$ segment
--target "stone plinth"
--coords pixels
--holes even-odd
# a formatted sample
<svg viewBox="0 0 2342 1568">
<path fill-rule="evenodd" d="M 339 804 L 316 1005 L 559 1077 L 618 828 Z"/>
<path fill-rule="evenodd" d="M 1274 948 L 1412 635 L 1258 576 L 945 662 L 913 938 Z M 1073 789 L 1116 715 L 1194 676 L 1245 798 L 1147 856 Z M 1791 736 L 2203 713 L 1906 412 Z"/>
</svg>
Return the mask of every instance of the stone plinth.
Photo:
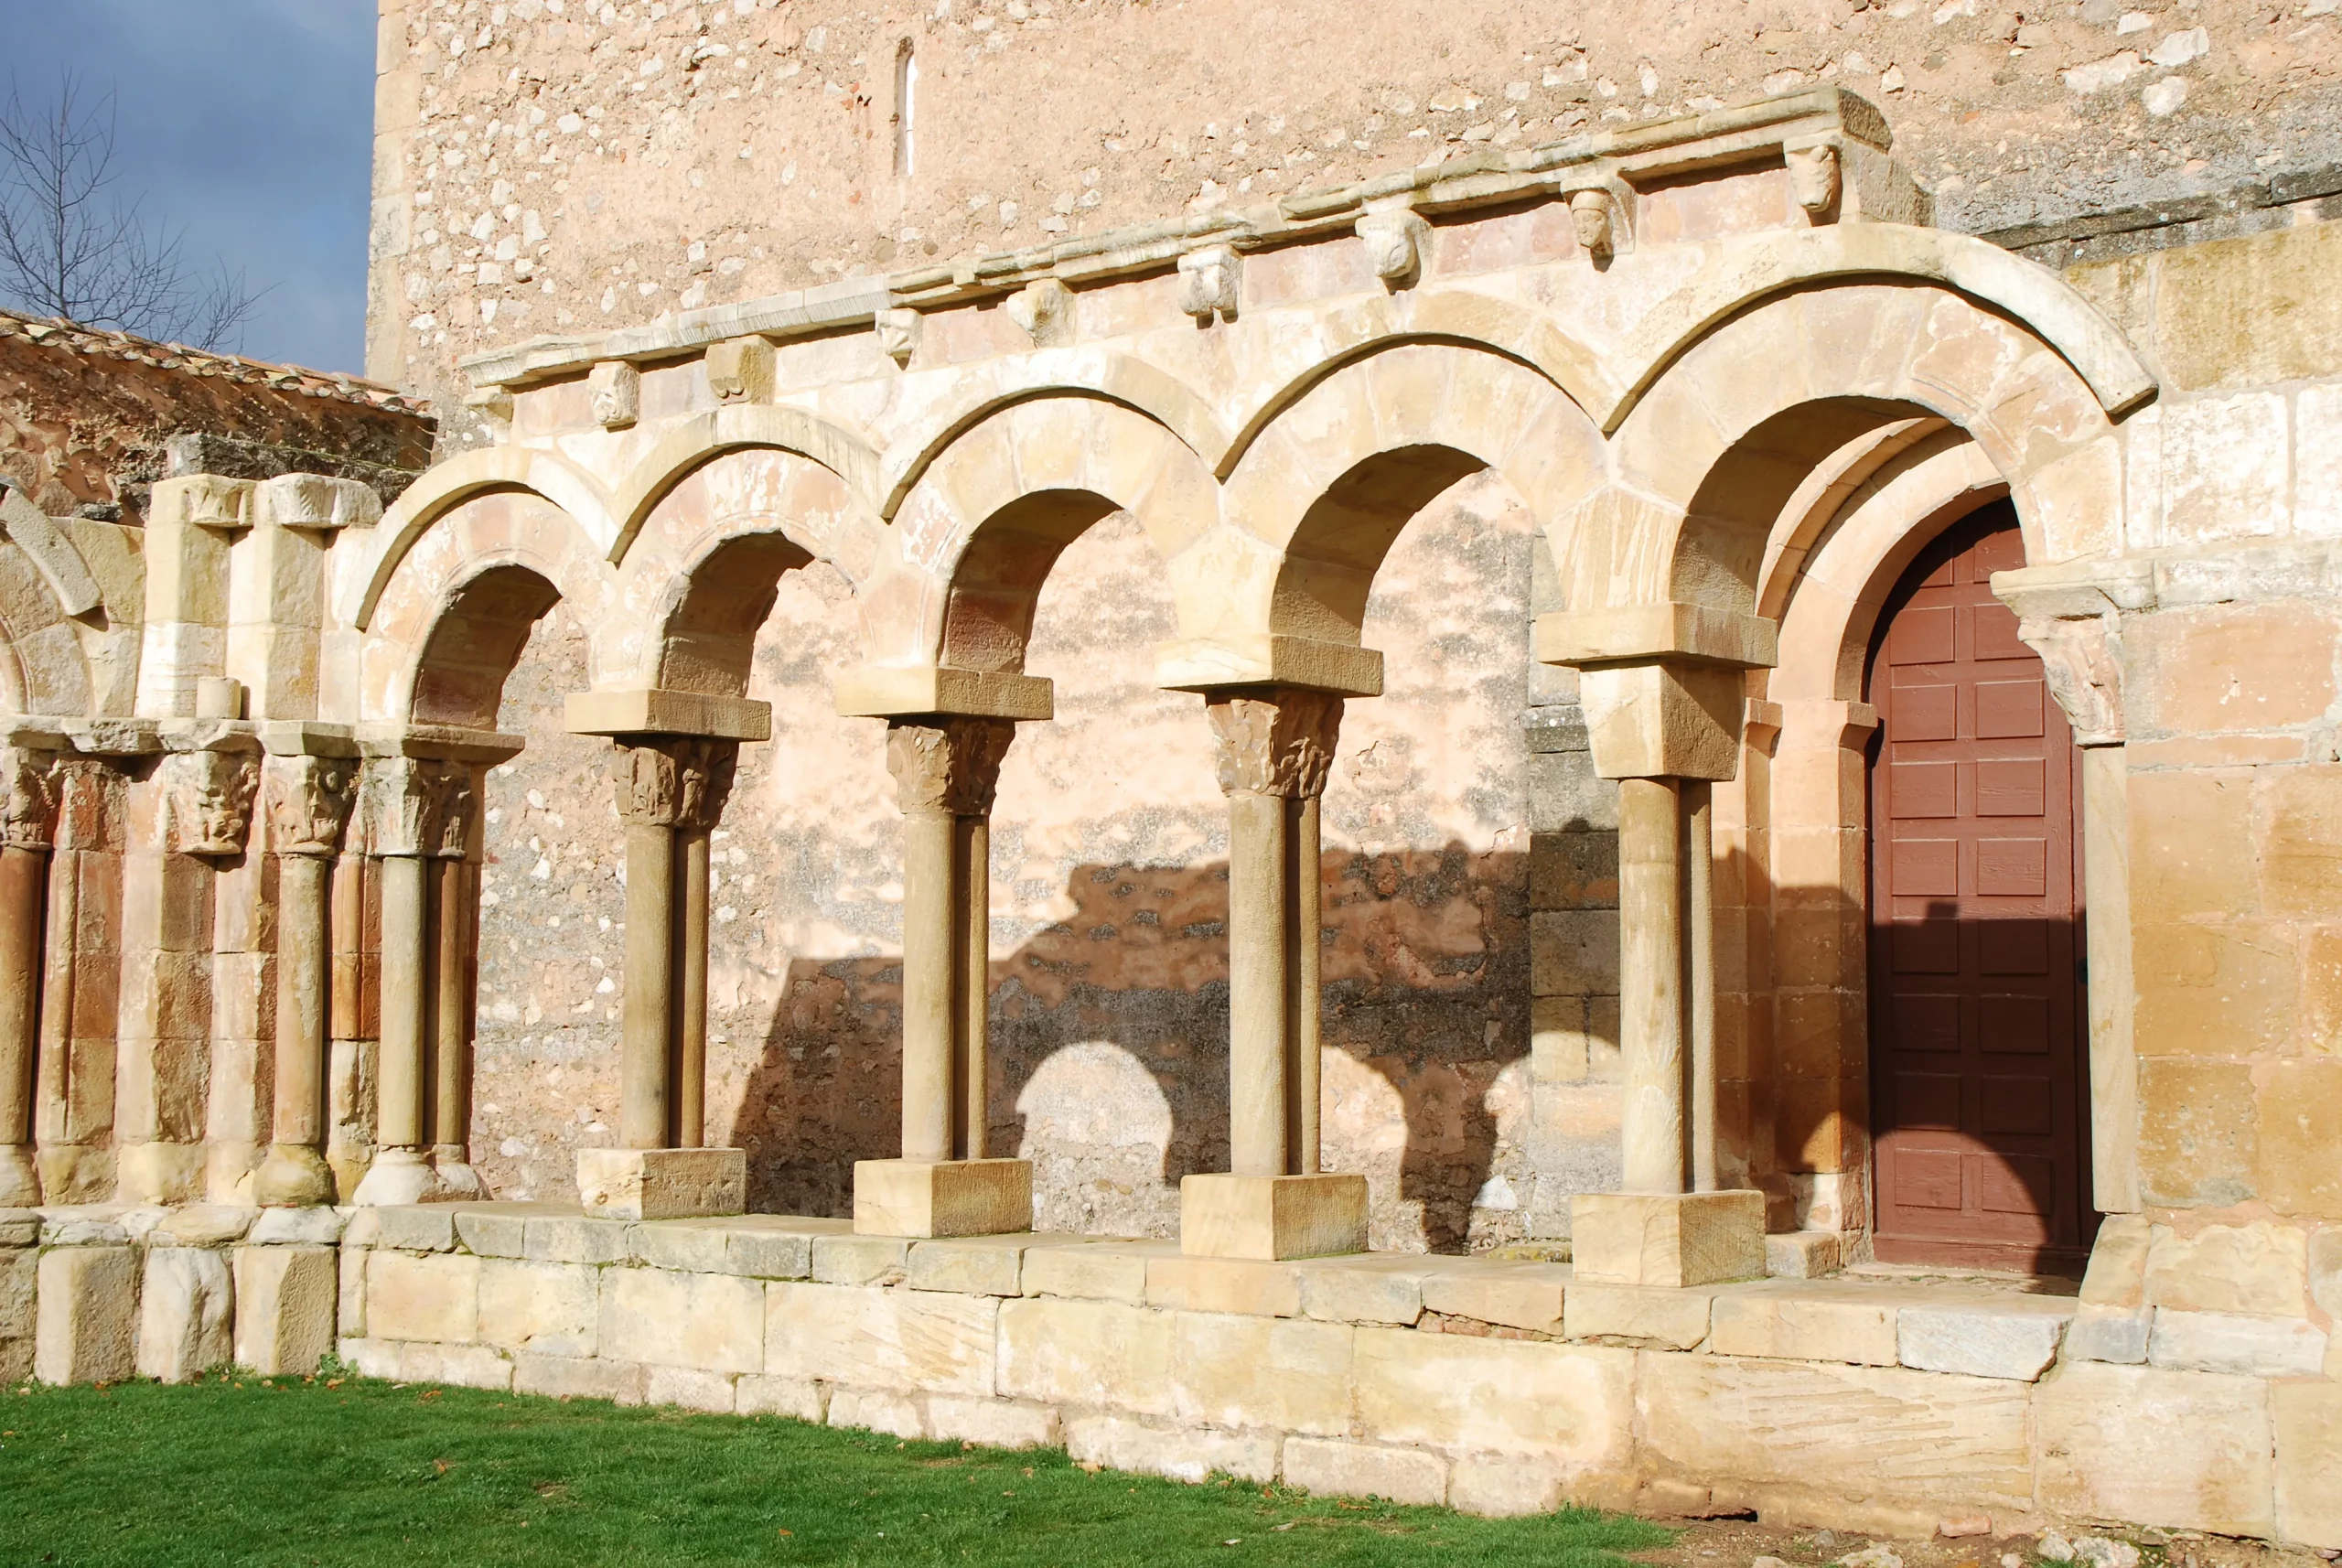
<svg viewBox="0 0 2342 1568">
<path fill-rule="evenodd" d="M 1186 1255 L 1274 1261 L 1362 1252 L 1367 1245 L 1367 1185 L 1364 1176 L 1350 1172 L 1271 1176 L 1207 1174 L 1187 1176 L 1181 1183 L 1181 1250 Z"/>
<path fill-rule="evenodd" d="M 862 1235 L 915 1238 L 939 1238 L 1022 1232 L 1032 1229 L 1032 1168 L 1029 1161 L 993 1158 L 933 1162 L 900 1159 L 855 1162 L 854 1230 Z"/>
<path fill-rule="evenodd" d="M 745 1151 L 727 1148 L 580 1150 L 577 1158 L 577 1183 L 581 1204 L 588 1217 L 628 1219 L 668 1219 L 742 1214 L 745 1208 L 746 1176 Z"/>
<path fill-rule="evenodd" d="M 1576 1278 L 1583 1282 L 1642 1285 L 1676 1289 L 1765 1276 L 1765 1195 L 1753 1189 L 1676 1195 L 1630 1194 L 1579 1195 L 1572 1199 L 1573 1261 Z"/>
</svg>

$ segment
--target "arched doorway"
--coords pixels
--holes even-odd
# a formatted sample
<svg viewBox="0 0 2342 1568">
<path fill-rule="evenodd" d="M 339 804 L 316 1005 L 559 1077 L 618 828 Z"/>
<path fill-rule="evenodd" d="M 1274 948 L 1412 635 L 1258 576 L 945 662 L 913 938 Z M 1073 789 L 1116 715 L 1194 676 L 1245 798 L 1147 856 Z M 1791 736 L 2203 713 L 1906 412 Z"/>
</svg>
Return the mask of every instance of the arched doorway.
<svg viewBox="0 0 2342 1568">
<path fill-rule="evenodd" d="M 1971 513 L 1922 551 L 1889 596 L 1872 643 L 1867 695 L 1881 718 L 1871 766 L 1870 1049 L 1876 1254 L 1882 1262 L 2078 1273 L 2096 1226 L 2084 1185 L 2089 1167 L 2078 749 L 2034 651 L 2018 639 L 2016 618 L 1992 595 L 1991 573 L 2025 564 L 2015 511 L 2004 499 Z"/>
</svg>

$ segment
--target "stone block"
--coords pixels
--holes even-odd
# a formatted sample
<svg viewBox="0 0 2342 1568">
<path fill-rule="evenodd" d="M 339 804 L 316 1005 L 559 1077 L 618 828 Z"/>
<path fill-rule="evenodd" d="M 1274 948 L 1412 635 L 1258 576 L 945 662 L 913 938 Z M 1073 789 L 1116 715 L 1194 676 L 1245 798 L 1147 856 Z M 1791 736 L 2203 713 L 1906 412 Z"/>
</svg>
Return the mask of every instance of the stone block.
<svg viewBox="0 0 2342 1568">
<path fill-rule="evenodd" d="M 2306 1254 L 2310 1290 L 2313 1301 L 2329 1318 L 2342 1320 L 2342 1227 L 2319 1230 L 2309 1238 Z"/>
<path fill-rule="evenodd" d="M 1058 1412 L 1050 1407 L 1008 1401 L 936 1395 L 926 1400 L 929 1434 L 936 1439 L 969 1443 L 997 1449 L 1027 1449 L 1055 1445 L 1058 1439 Z"/>
<path fill-rule="evenodd" d="M 556 1214 L 546 1218 L 528 1218 L 524 1223 L 524 1254 L 532 1261 L 603 1264 L 625 1262 L 628 1258 L 628 1224 L 620 1220 Z"/>
<path fill-rule="evenodd" d="M 452 1217 L 457 1238 L 464 1249 L 479 1257 L 517 1258 L 527 1256 L 526 1230 L 532 1209 L 541 1211 L 543 1206 L 516 1204 L 463 1205 Z"/>
<path fill-rule="evenodd" d="M 457 1240 L 455 1226 L 456 1209 L 443 1203 L 403 1206 L 383 1206 L 371 1210 L 375 1233 L 370 1240 L 373 1246 L 414 1251 L 446 1251 L 453 1249 Z"/>
<path fill-rule="evenodd" d="M 1580 1195 L 1571 1200 L 1573 1263 L 1581 1282 L 1679 1288 L 1765 1276 L 1765 1195 L 1754 1190 L 1675 1195 L 1620 1194 Z"/>
<path fill-rule="evenodd" d="M 2067 1331 L 2063 1352 L 2068 1359 L 2136 1365 L 2146 1361 L 2155 1309 L 2145 1307 L 2122 1308 L 2083 1304 Z"/>
<path fill-rule="evenodd" d="M 1149 1257 L 1176 1251 L 1176 1243 L 1094 1243 L 1086 1245 L 1031 1249 L 1024 1257 L 1019 1283 L 1024 1294 L 1138 1303 L 1144 1301 Z"/>
<path fill-rule="evenodd" d="M 645 1150 L 581 1149 L 577 1153 L 576 1177 L 581 1207 L 587 1217 L 628 1220 L 661 1219 L 741 1214 L 746 1205 L 746 1154 L 739 1149 L 690 1148 Z"/>
<path fill-rule="evenodd" d="M 811 1277 L 818 1283 L 850 1285 L 879 1285 L 898 1283 L 908 1275 L 908 1242 L 902 1239 L 843 1235 L 815 1237 L 811 1249 Z"/>
<path fill-rule="evenodd" d="M 1722 1292 L 1714 1300 L 1708 1348 L 1712 1354 L 1888 1366 L 1897 1364 L 1896 1302 L 1875 1286 L 1805 1286 Z"/>
<path fill-rule="evenodd" d="M 2304 1310 L 2307 1281 L 2307 1239 L 2303 1230 L 2282 1223 L 2259 1222 L 2241 1226 L 2210 1226 L 2187 1236 L 2164 1226 L 2154 1226 L 2146 1262 L 2143 1299 L 2152 1305 L 2183 1310 L 2299 1316 Z"/>
<path fill-rule="evenodd" d="M 625 1405 L 642 1404 L 648 1369 L 639 1363 L 551 1356 L 519 1350 L 512 1357 L 512 1386 L 515 1392 L 564 1399 L 591 1398 Z"/>
<path fill-rule="evenodd" d="M 684 1367 L 649 1365 L 646 1369 L 642 1402 L 712 1413 L 733 1413 L 736 1402 L 733 1375 Z"/>
<path fill-rule="evenodd" d="M 332 1348 L 336 1334 L 339 1269 L 336 1248 L 319 1245 L 245 1245 L 233 1253 L 235 1315 L 232 1354 L 237 1364 L 264 1376 L 310 1375 Z"/>
<path fill-rule="evenodd" d="M 60 1385 L 121 1380 L 135 1374 L 138 1272 L 137 1253 L 128 1246 L 54 1248 L 43 1253 L 38 1268 L 35 1375 L 41 1382 Z"/>
<path fill-rule="evenodd" d="M 1357 1257 L 1324 1259 L 1299 1268 L 1303 1315 L 1326 1321 L 1413 1325 L 1422 1316 L 1425 1283 L 1443 1274 L 1475 1270 L 1470 1260 L 1435 1257 L 1425 1254 L 1362 1254 Z"/>
<path fill-rule="evenodd" d="M 2035 1397 L 2037 1458 L 2036 1507 L 2047 1513 L 2237 1535 L 2266 1535 L 2273 1526 L 2273 1436 L 2268 1385 L 2261 1380 L 2094 1362 L 2068 1362 L 2041 1382 Z"/>
<path fill-rule="evenodd" d="M 1573 1469 L 1627 1465 L 1634 1435 L 1636 1352 L 1550 1343 L 1419 1334 L 1406 1329 L 1358 1328 L 1353 1353 L 1357 1434 L 1380 1442 L 1423 1445 L 1445 1450 L 1537 1455 Z"/>
<path fill-rule="evenodd" d="M 1264 1427 L 1324 1435 L 1346 1434 L 1351 1420 L 1351 1326 L 1290 1318 L 1181 1313 L 1173 1315 L 1171 1361 L 1172 1412 L 1181 1420 L 1230 1428 Z"/>
<path fill-rule="evenodd" d="M 1299 1272 L 1290 1264 L 1179 1255 L 1155 1257 L 1148 1261 L 1146 1300 L 1153 1306 L 1197 1311 L 1292 1316 L 1300 1313 Z"/>
<path fill-rule="evenodd" d="M 783 1222 L 758 1216 L 747 1216 L 733 1222 L 726 1230 L 725 1271 L 740 1275 L 770 1279 L 803 1279 L 811 1277 L 812 1243 L 818 1231 L 811 1228 L 822 1222 L 797 1220 Z"/>
<path fill-rule="evenodd" d="M 332 1246 L 341 1241 L 349 1222 L 334 1208 L 319 1205 L 302 1207 L 280 1207 L 262 1208 L 244 1239 L 252 1245 Z"/>
<path fill-rule="evenodd" d="M 828 1424 L 834 1427 L 851 1427 L 880 1433 L 908 1440 L 920 1440 L 929 1435 L 923 1399 L 919 1395 L 893 1391 L 839 1388 L 830 1395 L 827 1415 Z"/>
<path fill-rule="evenodd" d="M 1218 1473 L 1263 1486 L 1277 1479 L 1279 1439 L 1275 1434 L 1241 1434 L 1213 1431 L 1158 1427 L 1116 1415 L 1071 1420 L 1066 1426 L 1066 1450 L 1074 1461 L 1132 1473 L 1156 1475 L 1197 1484 Z"/>
<path fill-rule="evenodd" d="M 510 1391 L 514 1370 L 510 1360 L 501 1352 L 486 1346 L 404 1342 L 397 1345 L 398 1380 L 413 1382 L 434 1383 L 492 1391 Z"/>
<path fill-rule="evenodd" d="M 998 1320 L 998 1392 L 1015 1398 L 1068 1406 L 1105 1406 L 1136 1415 L 1168 1415 L 1172 1410 L 1170 1374 L 1174 1316 L 1170 1313 L 1114 1302 L 1057 1298 L 1027 1298 L 1001 1305 Z"/>
<path fill-rule="evenodd" d="M 136 1365 L 138 1375 L 171 1384 L 197 1381 L 207 1370 L 228 1364 L 233 1356 L 231 1327 L 235 1308 L 232 1279 L 226 1256 L 213 1250 L 191 1247 L 157 1247 L 147 1251 L 140 1291 Z"/>
<path fill-rule="evenodd" d="M 973 1236 L 1030 1231 L 1032 1210 L 1032 1169 L 1029 1162 L 1013 1159 L 928 1162 L 900 1160 L 856 1161 L 854 1171 L 854 1231 L 865 1236 L 919 1238 Z"/>
<path fill-rule="evenodd" d="M 0 1339 L 32 1340 L 36 1327 L 37 1279 L 39 1254 L 34 1248 L 27 1246 L 0 1250 Z"/>
<path fill-rule="evenodd" d="M 1367 1240 L 1367 1186 L 1364 1176 L 1349 1173 L 1331 1173 L 1311 1176 L 1256 1176 L 1228 1174 L 1191 1174 L 1180 1181 L 1180 1238 L 1182 1252 L 1191 1257 L 1276 1261 L 1364 1252 Z"/>
<path fill-rule="evenodd" d="M 2256 1105 L 2251 1067 L 2242 1062 L 2200 1060 L 2185 1058 L 2142 1056 L 2139 1066 L 2139 1159 L 2142 1197 L 2150 1204 L 2175 1207 L 2228 1206 L 2253 1197 L 2257 1165 Z M 2201 1040 L 2205 1033 L 2197 1029 L 2189 1037 Z"/>
<path fill-rule="evenodd" d="M 615 1268 L 601 1271 L 597 1353 L 604 1358 L 729 1373 L 764 1371 L 765 1284 L 727 1275 L 685 1273 L 650 1269 Z"/>
<path fill-rule="evenodd" d="M 1524 1517 L 1556 1511 L 1564 1500 L 1563 1474 L 1557 1466 L 1547 1461 L 1499 1454 L 1468 1454 L 1456 1458 L 1450 1467 L 1447 1503 L 1460 1512 L 1491 1518 Z"/>
<path fill-rule="evenodd" d="M 1002 1296 L 1018 1295 L 1023 1243 L 1015 1241 L 937 1240 L 916 1241 L 909 1247 L 907 1283 L 914 1289 Z"/>
<path fill-rule="evenodd" d="M 2075 1303 L 2055 1299 L 2014 1297 L 1988 1304 L 1904 1306 L 1898 1332 L 1899 1358 L 1904 1366 L 1923 1370 L 2029 1381 L 2037 1379 L 2056 1359 L 2066 1326 L 2076 1312 Z"/>
<path fill-rule="evenodd" d="M 1316 1494 L 1378 1498 L 1402 1504 L 1437 1506 L 1446 1501 L 1447 1465 L 1441 1457 L 1420 1450 L 1380 1447 L 1369 1444 L 1295 1437 L 1284 1444 L 1283 1469 L 1285 1482 Z"/>
<path fill-rule="evenodd" d="M 723 1230 L 689 1220 L 662 1220 L 629 1224 L 627 1234 L 630 1258 L 645 1266 L 679 1272 L 727 1273 L 727 1234 Z"/>
<path fill-rule="evenodd" d="M 816 1424 L 824 1423 L 829 1395 L 825 1386 L 812 1380 L 742 1373 L 736 1381 L 736 1412 L 741 1415 L 776 1415 Z"/>
<path fill-rule="evenodd" d="M 365 1337 L 367 1266 L 371 1251 L 344 1245 L 337 1258 L 338 1294 L 335 1337 L 353 1338 Z"/>
<path fill-rule="evenodd" d="M 1681 1350 L 1693 1349 L 1705 1341 L 1710 1332 L 1714 1292 L 1704 1290 L 1680 1290 L 1574 1283 L 1566 1296 L 1563 1315 L 1564 1331 L 1569 1338 L 1616 1341 Z"/>
<path fill-rule="evenodd" d="M 419 1254 L 377 1249 L 371 1254 L 366 1281 L 366 1320 L 370 1339 L 467 1343 L 477 1338 L 480 1259 L 457 1254 Z"/>
<path fill-rule="evenodd" d="M 2157 1367 L 2265 1378 L 2314 1377 L 2322 1374 L 2327 1346 L 2327 1333 L 2304 1318 L 2157 1309 L 2147 1359 Z"/>
<path fill-rule="evenodd" d="M 151 1233 L 154 1245 L 187 1248 L 219 1248 L 244 1238 L 261 1211 L 251 1208 L 220 1204 L 195 1203 L 171 1210 Z"/>
<path fill-rule="evenodd" d="M 2259 1187 L 2261 1197 L 2280 1214 L 2342 1219 L 2342 1059 L 2278 1061 L 2271 1065 L 2260 1091 Z M 2335 863 L 2330 857 L 2322 863 L 2316 897 L 2321 912 L 2331 912 L 2336 899 Z"/>
<path fill-rule="evenodd" d="M 2079 1291 L 2079 1300 L 2086 1305 L 2119 1308 L 2137 1308 L 2143 1301 L 2145 1273 L 2154 1230 L 2151 1221 L 2139 1215 L 2109 1215 L 2101 1221 Z"/>
<path fill-rule="evenodd" d="M 562 1358 L 594 1357 L 598 1348 L 601 1270 L 586 1265 L 537 1262 L 499 1257 L 481 1261 L 478 1280 L 478 1339 L 511 1351 Z"/>
<path fill-rule="evenodd" d="M 1443 1272 L 1425 1277 L 1421 1288 L 1425 1311 L 1560 1337 L 1563 1332 L 1563 1298 L 1574 1276 L 1567 1265 L 1531 1263 L 1506 1264 L 1475 1262 L 1472 1267 Z"/>
<path fill-rule="evenodd" d="M 2330 1552 L 2342 1546 L 2342 1385 L 2329 1382 L 2281 1384 L 2271 1391 L 2275 1440 L 2275 1514 L 2277 1532 L 2286 1539 Z"/>
<path fill-rule="evenodd" d="M 1700 1477 L 1710 1485 L 1817 1491 L 1841 1499 L 1886 1498 L 1907 1508 L 1922 1499 L 2022 1511 L 2033 1496 L 2033 1467 L 2028 1428 L 2029 1386 L 2021 1383 L 1918 1372 L 1906 1369 L 1644 1354 L 1638 1392 L 1645 1455 L 1666 1473 Z M 1930 1512 L 1919 1530 L 1931 1531 L 1935 1516 Z"/>
<path fill-rule="evenodd" d="M 1779 1279 L 1814 1279 L 1836 1273 L 1843 1264 L 1844 1232 L 1811 1230 L 1768 1234 L 1764 1238 L 1766 1276 Z"/>
<path fill-rule="evenodd" d="M 766 1370 L 775 1375 L 852 1380 L 869 1387 L 991 1396 L 994 1392 L 995 1330 L 1000 1303 L 994 1298 L 900 1290 L 876 1291 L 817 1283 L 777 1282 L 767 1287 Z"/>
</svg>

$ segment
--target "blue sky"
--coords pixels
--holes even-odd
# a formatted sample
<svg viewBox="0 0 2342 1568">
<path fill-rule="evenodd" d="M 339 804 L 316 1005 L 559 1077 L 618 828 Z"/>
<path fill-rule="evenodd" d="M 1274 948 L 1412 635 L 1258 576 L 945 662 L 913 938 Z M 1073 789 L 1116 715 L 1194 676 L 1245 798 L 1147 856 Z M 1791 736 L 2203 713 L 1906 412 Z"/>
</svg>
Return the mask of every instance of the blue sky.
<svg viewBox="0 0 2342 1568">
<path fill-rule="evenodd" d="M 117 92 L 117 193 L 144 196 L 147 214 L 185 230 L 188 259 L 204 269 L 218 256 L 256 285 L 274 284 L 245 328 L 241 351 L 254 357 L 349 372 L 362 369 L 375 23 L 375 0 L 0 0 L 0 90 L 9 76 L 27 101 L 53 96 L 60 68 L 72 68 L 93 91 Z"/>
</svg>

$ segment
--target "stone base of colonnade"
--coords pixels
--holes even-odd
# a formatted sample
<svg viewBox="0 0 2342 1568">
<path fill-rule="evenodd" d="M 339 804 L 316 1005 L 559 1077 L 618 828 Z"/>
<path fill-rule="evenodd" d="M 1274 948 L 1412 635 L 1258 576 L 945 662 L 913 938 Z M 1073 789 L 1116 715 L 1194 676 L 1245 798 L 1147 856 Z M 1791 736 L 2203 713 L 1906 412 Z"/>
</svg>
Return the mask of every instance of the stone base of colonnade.
<svg viewBox="0 0 2342 1568">
<path fill-rule="evenodd" d="M 1273 1262 L 1359 1253 L 1367 1251 L 1367 1184 L 1364 1176 L 1351 1172 L 1275 1176 L 1196 1174 L 1182 1178 L 1180 1246 L 1187 1256 L 1247 1259 Z"/>
<path fill-rule="evenodd" d="M 577 1153 L 576 1177 L 581 1207 L 587 1216 L 625 1220 L 677 1219 L 742 1215 L 746 1207 L 746 1152 L 738 1148 L 693 1147 L 656 1149 L 586 1149 Z"/>
<path fill-rule="evenodd" d="M 1032 1230 L 1032 1165 L 1015 1157 L 935 1161 L 899 1158 L 855 1162 L 853 1227 L 858 1235 L 911 1239 L 959 1238 L 1023 1233 Z"/>
<path fill-rule="evenodd" d="M 1766 1195 L 1756 1190 L 1727 1190 L 1669 1195 L 1634 1193 L 1578 1195 L 1572 1199 L 1572 1256 L 1576 1277 L 1608 1283 L 1683 1289 L 1767 1276 Z"/>
</svg>

